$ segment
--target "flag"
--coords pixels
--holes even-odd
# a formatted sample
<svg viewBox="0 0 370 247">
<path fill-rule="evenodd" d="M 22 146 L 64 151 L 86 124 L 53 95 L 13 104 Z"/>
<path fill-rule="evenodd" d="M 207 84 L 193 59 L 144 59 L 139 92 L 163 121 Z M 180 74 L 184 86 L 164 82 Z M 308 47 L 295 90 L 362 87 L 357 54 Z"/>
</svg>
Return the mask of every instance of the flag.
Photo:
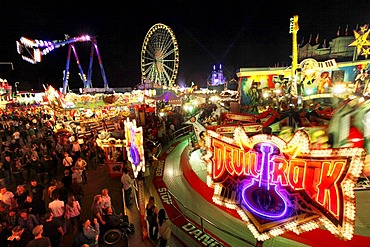
<svg viewBox="0 0 370 247">
<path fill-rule="evenodd" d="M 302 41 L 300 45 L 302 48 L 304 41 L 304 37 L 302 37 Z"/>
<path fill-rule="evenodd" d="M 308 43 L 311 43 L 312 35 L 311 33 L 309 37 Z"/>
<path fill-rule="evenodd" d="M 340 29 L 341 27 L 339 25 L 337 32 L 337 36 L 340 36 Z"/>
<path fill-rule="evenodd" d="M 318 33 L 315 40 L 317 45 L 319 42 L 319 33 Z"/>
<path fill-rule="evenodd" d="M 345 36 L 349 35 L 348 34 L 348 23 L 346 26 L 345 32 Z"/>
<path fill-rule="evenodd" d="M 321 47 L 326 48 L 326 39 L 324 39 L 323 44 L 323 46 Z"/>
<path fill-rule="evenodd" d="M 358 25 L 360 24 L 356 24 L 356 27 L 355 31 L 359 30 L 358 29 Z"/>
</svg>

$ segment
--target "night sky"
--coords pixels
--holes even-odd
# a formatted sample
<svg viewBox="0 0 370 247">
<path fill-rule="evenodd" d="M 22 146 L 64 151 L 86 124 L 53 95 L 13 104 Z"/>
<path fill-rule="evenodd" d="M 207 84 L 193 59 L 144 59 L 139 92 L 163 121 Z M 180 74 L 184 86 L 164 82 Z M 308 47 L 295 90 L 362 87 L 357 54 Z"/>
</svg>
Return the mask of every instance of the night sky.
<svg viewBox="0 0 370 247">
<path fill-rule="evenodd" d="M 295 15 L 299 15 L 298 43 L 307 43 L 312 34 L 311 44 L 315 45 L 317 34 L 319 34 L 319 43 L 328 42 L 337 36 L 337 31 L 340 26 L 340 35 L 345 35 L 345 30 L 348 24 L 348 35 L 353 36 L 353 30 L 358 26 L 370 23 L 370 5 L 368 1 L 300 1 L 294 0 L 272 1 L 219 1 L 195 1 L 174 0 L 170 1 L 123 1 L 119 4 L 115 1 L 102 1 L 97 5 L 93 5 L 93 1 L 51 1 L 47 3 L 43 1 L 7 1 L 1 4 L 1 14 L 0 63 L 13 62 L 14 70 L 7 64 L 0 64 L 0 78 L 6 79 L 12 84 L 19 80 L 18 89 L 42 89 L 42 84 L 49 84 L 61 88 L 67 56 L 67 46 L 59 48 L 43 57 L 43 61 L 35 65 L 25 62 L 16 51 L 16 41 L 23 36 L 31 39 L 56 40 L 63 40 L 65 34 L 75 37 L 85 34 L 96 36 L 107 79 L 110 87 L 133 87 L 141 82 L 141 68 L 140 57 L 144 38 L 151 27 L 160 22 L 170 27 L 174 32 L 178 43 L 180 60 L 177 81 L 179 85 L 195 83 L 200 86 L 205 86 L 213 66 L 222 62 L 227 80 L 236 79 L 236 70 L 245 67 L 271 67 L 277 64 L 286 65 L 291 64 L 292 37 L 289 33 L 289 19 Z M 83 69 L 86 74 L 89 60 L 90 43 L 75 43 Z M 74 57 L 71 58 L 69 88 L 84 87 L 77 74 L 78 70 Z M 94 57 L 93 86 L 103 88 L 103 82 L 96 57 Z"/>
</svg>

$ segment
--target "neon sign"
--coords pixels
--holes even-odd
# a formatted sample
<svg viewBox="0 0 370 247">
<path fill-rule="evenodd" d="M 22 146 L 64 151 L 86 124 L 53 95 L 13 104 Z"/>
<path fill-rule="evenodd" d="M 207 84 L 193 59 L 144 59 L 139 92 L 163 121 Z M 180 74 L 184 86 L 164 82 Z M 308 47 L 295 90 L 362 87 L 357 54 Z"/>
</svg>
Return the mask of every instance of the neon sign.
<svg viewBox="0 0 370 247">
<path fill-rule="evenodd" d="M 129 161 L 131 162 L 134 175 L 135 179 L 137 176 L 139 171 L 141 171 L 145 172 L 145 163 L 143 143 L 143 132 L 142 127 L 137 128 L 135 120 L 130 121 L 128 117 L 127 119 L 124 123 L 125 128 L 126 148 L 127 156 Z"/>
<path fill-rule="evenodd" d="M 286 212 L 287 206 L 284 196 L 277 191 L 277 184 L 270 184 L 269 180 L 270 174 L 270 157 L 273 153 L 274 149 L 271 145 L 266 143 L 262 143 L 259 147 L 262 154 L 259 179 L 252 179 L 252 182 L 250 184 L 243 188 L 242 196 L 243 200 L 248 208 L 258 215 L 262 217 L 270 218 L 279 218 L 283 216 Z"/>
<path fill-rule="evenodd" d="M 334 234 L 339 237 L 348 240 L 353 237 L 355 218 L 355 199 L 354 188 L 364 166 L 365 150 L 361 148 L 319 149 L 311 149 L 308 135 L 303 131 L 297 131 L 288 143 L 275 135 L 258 134 L 249 138 L 241 126 L 235 128 L 234 138 L 227 137 L 209 129 L 206 141 L 207 148 L 208 170 L 207 185 L 214 188 L 213 199 L 215 203 L 237 210 L 242 219 L 247 222 L 248 227 L 258 240 L 263 241 L 288 231 L 293 231 L 297 234 L 317 228 L 323 225 Z"/>
</svg>

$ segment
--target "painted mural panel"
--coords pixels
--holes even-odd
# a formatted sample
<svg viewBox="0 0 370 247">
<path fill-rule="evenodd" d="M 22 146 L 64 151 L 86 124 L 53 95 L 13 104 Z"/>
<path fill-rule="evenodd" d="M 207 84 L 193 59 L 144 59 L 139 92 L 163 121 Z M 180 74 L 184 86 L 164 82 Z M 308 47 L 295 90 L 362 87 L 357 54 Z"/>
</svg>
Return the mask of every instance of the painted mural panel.
<svg viewBox="0 0 370 247">
<path fill-rule="evenodd" d="M 310 96 L 320 94 L 328 94 L 332 95 L 336 93 L 360 93 L 364 94 L 369 92 L 368 88 L 370 65 L 370 60 L 366 60 L 351 62 L 342 62 L 338 63 L 333 59 L 322 62 L 319 62 L 314 59 L 310 58 L 302 61 L 299 65 L 293 82 L 292 82 L 289 70 L 274 70 L 270 72 L 267 69 L 259 71 L 251 68 L 250 72 L 245 72 L 240 79 L 240 92 L 241 98 L 240 100 L 241 106 L 247 106 L 265 104 L 264 93 L 268 92 L 270 97 L 275 98 L 289 94 L 295 85 L 297 88 L 297 95 L 304 96 Z M 340 86 L 344 91 L 338 92 L 334 89 Z"/>
</svg>

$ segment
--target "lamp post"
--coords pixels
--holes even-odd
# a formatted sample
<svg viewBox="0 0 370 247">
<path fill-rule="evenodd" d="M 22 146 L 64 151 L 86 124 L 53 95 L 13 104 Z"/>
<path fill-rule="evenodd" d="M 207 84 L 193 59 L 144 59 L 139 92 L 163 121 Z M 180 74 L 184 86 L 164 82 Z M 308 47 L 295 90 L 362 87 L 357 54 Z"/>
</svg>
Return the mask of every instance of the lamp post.
<svg viewBox="0 0 370 247">
<path fill-rule="evenodd" d="M 18 88 L 17 90 L 19 82 L 15 82 L 15 96 L 19 95 L 18 94 Z"/>
</svg>

